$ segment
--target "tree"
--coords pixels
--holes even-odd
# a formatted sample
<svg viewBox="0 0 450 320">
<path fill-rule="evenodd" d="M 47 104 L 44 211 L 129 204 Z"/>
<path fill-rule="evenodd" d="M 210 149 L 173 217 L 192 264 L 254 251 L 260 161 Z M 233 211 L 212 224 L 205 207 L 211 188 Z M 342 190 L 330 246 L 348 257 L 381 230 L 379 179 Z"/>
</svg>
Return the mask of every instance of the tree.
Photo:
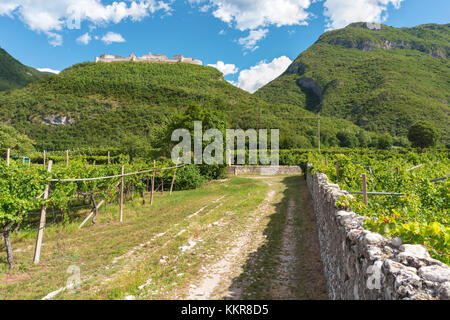
<svg viewBox="0 0 450 320">
<path fill-rule="evenodd" d="M 5 155 L 8 148 L 11 149 L 11 152 L 17 155 L 29 155 L 36 151 L 33 145 L 35 143 L 25 135 L 18 133 L 14 128 L 6 125 L 0 125 L 0 149 Z M 4 157 L 4 154 L 1 155 Z"/>
<path fill-rule="evenodd" d="M 414 148 L 424 148 L 431 147 L 435 146 L 439 138 L 439 134 L 436 128 L 429 123 L 424 121 L 420 121 L 413 124 L 410 128 L 408 132 L 408 138 Z"/>
<path fill-rule="evenodd" d="M 357 133 L 357 137 L 359 142 L 359 146 L 363 148 L 364 148 L 368 147 L 371 141 L 371 138 L 369 134 L 365 131 L 362 130 Z"/>
<path fill-rule="evenodd" d="M 131 134 L 125 134 L 127 135 L 123 135 L 120 141 L 120 145 L 119 149 L 122 154 L 125 154 L 129 156 L 129 162 L 131 163 L 136 156 L 138 156 L 142 155 L 145 151 L 147 149 L 150 147 L 150 144 L 144 139 L 138 136 Z"/>
<path fill-rule="evenodd" d="M 171 141 L 172 133 L 178 129 L 186 129 L 190 132 L 192 139 L 192 146 L 194 143 L 194 121 L 202 121 L 202 128 L 203 132 L 209 129 L 218 129 L 223 135 L 225 137 L 227 125 L 225 115 L 221 112 L 213 110 L 209 108 L 202 108 L 198 103 L 192 103 L 185 111 L 184 113 L 173 115 L 165 127 L 159 132 L 159 136 L 157 140 L 159 144 L 158 146 L 162 149 L 165 155 L 170 156 L 172 149 L 178 142 Z M 208 145 L 204 142 L 204 146 Z"/>
<path fill-rule="evenodd" d="M 358 146 L 359 142 L 358 139 L 354 133 L 347 131 L 341 131 L 337 133 L 336 137 L 339 139 L 340 143 L 339 142 L 340 147 L 354 148 Z"/>
<path fill-rule="evenodd" d="M 380 149 L 387 150 L 391 149 L 392 145 L 393 145 L 393 141 L 392 137 L 388 134 L 387 133 L 379 136 L 378 135 L 377 142 L 377 148 Z"/>
<path fill-rule="evenodd" d="M 281 149 L 291 149 L 308 148 L 312 148 L 312 145 L 309 139 L 304 136 L 300 135 L 291 135 L 289 136 L 285 136 L 285 137 L 281 139 L 280 146 Z"/>
</svg>

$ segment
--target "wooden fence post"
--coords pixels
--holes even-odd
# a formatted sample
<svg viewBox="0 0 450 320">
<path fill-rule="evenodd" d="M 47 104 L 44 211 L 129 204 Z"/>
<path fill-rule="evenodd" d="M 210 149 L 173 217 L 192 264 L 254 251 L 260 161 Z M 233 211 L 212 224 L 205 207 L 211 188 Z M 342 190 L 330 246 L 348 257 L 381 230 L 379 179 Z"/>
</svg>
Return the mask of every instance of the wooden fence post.
<svg viewBox="0 0 450 320">
<path fill-rule="evenodd" d="M 121 172 L 122 176 L 121 177 L 120 194 L 120 222 L 123 222 L 123 210 L 124 192 L 124 165 L 122 165 L 122 169 Z"/>
<path fill-rule="evenodd" d="M 7 152 L 7 156 L 6 160 L 7 162 L 7 166 L 11 165 L 10 164 L 10 150 L 8 147 Z"/>
<path fill-rule="evenodd" d="M 34 256 L 34 264 L 35 264 L 39 263 L 40 259 L 40 254 L 42 243 L 43 235 L 46 223 L 46 204 L 44 203 L 41 210 L 40 222 L 39 227 Z M 44 201 L 48 199 L 49 192 L 50 186 L 50 182 L 45 188 L 43 196 Z M 48 172 L 51 172 L 52 166 L 52 162 L 53 161 L 49 160 L 48 165 Z"/>
<path fill-rule="evenodd" d="M 97 206 L 96 204 L 96 208 L 97 209 L 92 209 L 91 213 L 86 217 L 84 221 L 80 224 L 79 229 L 81 229 L 86 222 L 96 213 L 96 210 L 98 210 L 105 202 L 103 199 Z M 93 224 L 95 224 L 95 219 L 93 219 Z"/>
<path fill-rule="evenodd" d="M 69 167 L 69 150 L 66 150 L 66 167 Z"/>
<path fill-rule="evenodd" d="M 155 183 L 156 171 L 154 171 L 153 174 L 151 182 L 151 198 L 150 203 L 152 206 L 153 202 L 154 190 Z"/>
<path fill-rule="evenodd" d="M 108 151 L 108 165 L 110 165 L 110 151 Z"/>
<path fill-rule="evenodd" d="M 46 163 L 46 152 L 44 149 L 43 154 L 43 164 L 45 167 Z"/>
<path fill-rule="evenodd" d="M 367 206 L 368 204 L 367 186 L 366 175 L 364 172 L 362 175 L 362 184 L 363 200 L 365 205 Z"/>
<path fill-rule="evenodd" d="M 170 194 L 171 195 L 172 195 L 174 184 L 175 179 L 177 171 L 177 169 L 176 167 L 174 173 L 173 178 L 171 183 Z"/>
</svg>

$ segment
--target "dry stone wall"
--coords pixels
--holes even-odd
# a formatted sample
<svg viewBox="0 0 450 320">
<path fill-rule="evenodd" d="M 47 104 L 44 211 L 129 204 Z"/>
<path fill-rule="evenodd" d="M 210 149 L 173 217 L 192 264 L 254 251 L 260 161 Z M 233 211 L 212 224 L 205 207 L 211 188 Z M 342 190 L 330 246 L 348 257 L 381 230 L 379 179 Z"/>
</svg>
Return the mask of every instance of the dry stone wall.
<svg viewBox="0 0 450 320">
<path fill-rule="evenodd" d="M 401 299 L 412 300 L 421 299 L 450 300 L 450 267 L 439 261 L 431 258 L 426 247 L 419 245 L 403 244 L 400 238 L 390 239 L 364 229 L 363 223 L 366 218 L 351 212 L 340 210 L 335 206 L 339 197 L 348 194 L 340 189 L 338 185 L 328 183 L 327 176 L 321 173 L 311 174 L 309 169 L 307 175 L 307 183 L 312 196 L 318 226 L 322 260 L 330 299 L 356 299 L 373 300 L 378 299 L 397 300 Z"/>
<path fill-rule="evenodd" d="M 298 166 L 256 166 L 258 165 L 240 166 L 234 165 L 228 167 L 229 174 L 237 175 L 248 174 L 261 174 L 265 175 L 286 174 L 302 174 L 302 169 Z"/>
</svg>

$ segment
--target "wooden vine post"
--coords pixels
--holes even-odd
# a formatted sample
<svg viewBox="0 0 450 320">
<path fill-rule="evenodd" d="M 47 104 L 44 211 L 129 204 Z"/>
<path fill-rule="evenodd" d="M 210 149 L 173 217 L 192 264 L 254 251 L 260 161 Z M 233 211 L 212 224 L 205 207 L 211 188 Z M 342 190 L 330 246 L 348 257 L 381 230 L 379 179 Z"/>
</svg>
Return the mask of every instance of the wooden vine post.
<svg viewBox="0 0 450 320">
<path fill-rule="evenodd" d="M 151 206 L 153 204 L 154 190 L 155 183 L 156 171 L 153 171 L 153 175 L 151 181 L 151 197 L 150 202 Z"/>
<path fill-rule="evenodd" d="M 162 172 L 160 172 L 161 184 L 161 194 L 164 195 L 164 181 Z"/>
<path fill-rule="evenodd" d="M 107 157 L 108 161 L 108 165 L 110 165 L 110 151 L 108 151 L 108 156 Z"/>
<path fill-rule="evenodd" d="M 43 154 L 43 164 L 45 167 L 46 163 L 46 152 L 44 149 Z"/>
<path fill-rule="evenodd" d="M 69 150 L 66 150 L 66 167 L 69 167 Z"/>
<path fill-rule="evenodd" d="M 10 164 L 10 150 L 8 147 L 7 152 L 7 159 L 6 157 L 7 166 L 11 165 Z"/>
<path fill-rule="evenodd" d="M 124 192 L 124 165 L 122 165 L 122 169 L 121 171 L 122 177 L 121 175 L 120 192 L 120 222 L 123 222 L 123 210 Z"/>
<path fill-rule="evenodd" d="M 363 197 L 363 201 L 366 206 L 368 205 L 368 201 L 367 186 L 366 174 L 364 172 L 362 175 L 362 187 Z"/>
<path fill-rule="evenodd" d="M 176 177 L 177 169 L 176 167 L 174 173 L 173 178 L 171 183 L 170 194 L 171 195 L 172 195 L 174 184 L 175 179 Z"/>
<path fill-rule="evenodd" d="M 40 260 L 40 253 L 42 244 L 43 236 L 44 231 L 46 223 L 46 204 L 44 203 L 41 210 L 40 222 L 39 227 L 34 256 L 34 264 L 38 264 Z M 48 199 L 49 192 L 50 188 L 50 182 L 45 188 L 43 196 L 44 201 Z M 53 161 L 49 160 L 48 165 L 48 172 L 51 172 L 52 168 L 52 162 Z"/>
</svg>

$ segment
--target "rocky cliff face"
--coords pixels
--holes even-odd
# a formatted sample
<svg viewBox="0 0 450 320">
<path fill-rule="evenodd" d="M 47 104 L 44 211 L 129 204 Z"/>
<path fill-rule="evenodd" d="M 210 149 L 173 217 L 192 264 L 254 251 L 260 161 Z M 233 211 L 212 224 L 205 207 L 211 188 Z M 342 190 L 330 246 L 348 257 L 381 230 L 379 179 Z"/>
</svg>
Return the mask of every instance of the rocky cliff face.
<svg viewBox="0 0 450 320">
<path fill-rule="evenodd" d="M 422 30 L 417 29 L 420 27 L 410 29 L 404 33 L 404 39 L 397 39 L 402 36 L 401 32 L 394 37 L 391 31 L 393 28 L 383 25 L 378 25 L 366 23 L 352 23 L 345 29 L 350 30 L 366 30 L 366 31 L 350 33 L 344 33 L 340 30 L 331 32 L 322 36 L 318 42 L 324 42 L 329 44 L 342 46 L 347 48 L 358 49 L 364 51 L 373 51 L 378 48 L 386 50 L 396 49 L 415 50 L 426 53 L 438 58 L 446 58 L 450 57 L 450 47 L 439 43 L 439 37 L 430 41 L 430 35 L 435 35 L 436 32 L 448 33 L 450 29 L 448 25 L 438 26 L 440 25 L 428 25 L 422 26 Z"/>
<path fill-rule="evenodd" d="M 63 125 L 69 125 L 73 124 L 77 121 L 70 116 L 49 114 L 41 118 L 42 117 L 36 116 L 30 117 L 29 119 L 31 123 L 41 123 L 47 125 L 52 125 L 56 126 Z"/>
<path fill-rule="evenodd" d="M 446 58 L 450 57 L 450 47 L 441 48 L 437 48 L 427 47 L 426 45 L 420 44 L 413 42 L 402 40 L 391 41 L 387 39 L 380 39 L 379 41 L 375 41 L 370 39 L 356 39 L 335 38 L 326 42 L 330 44 L 342 46 L 347 48 L 351 48 L 358 49 L 364 51 L 373 51 L 377 48 L 386 50 L 397 49 L 403 49 L 416 50 L 425 53 L 430 54 L 435 57 L 440 58 Z"/>
</svg>

